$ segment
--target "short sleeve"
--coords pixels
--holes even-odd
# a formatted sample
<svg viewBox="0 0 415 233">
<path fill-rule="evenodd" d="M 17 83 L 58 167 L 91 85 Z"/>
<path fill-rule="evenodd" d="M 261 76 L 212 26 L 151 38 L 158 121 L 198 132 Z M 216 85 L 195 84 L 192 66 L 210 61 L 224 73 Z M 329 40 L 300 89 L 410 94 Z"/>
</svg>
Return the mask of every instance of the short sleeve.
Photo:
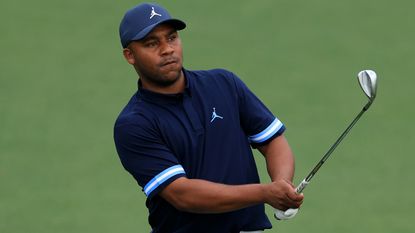
<svg viewBox="0 0 415 233">
<path fill-rule="evenodd" d="M 254 93 L 239 79 L 236 75 L 232 74 L 235 81 L 236 89 L 237 87 L 239 110 L 239 114 L 242 128 L 248 136 L 249 141 L 254 148 L 260 145 L 266 144 L 274 138 L 280 135 L 285 131 L 285 127 L 283 123 L 276 117 L 272 113 Z"/>
<path fill-rule="evenodd" d="M 138 118 L 133 121 L 118 119 L 114 128 L 114 139 L 117 151 L 123 166 L 135 179 L 139 185 L 143 188 L 143 191 L 148 198 L 152 197 L 177 178 L 185 176 L 185 172 L 175 156 L 170 150 L 162 141 L 161 137 L 155 128 L 149 122 L 142 118 Z"/>
</svg>

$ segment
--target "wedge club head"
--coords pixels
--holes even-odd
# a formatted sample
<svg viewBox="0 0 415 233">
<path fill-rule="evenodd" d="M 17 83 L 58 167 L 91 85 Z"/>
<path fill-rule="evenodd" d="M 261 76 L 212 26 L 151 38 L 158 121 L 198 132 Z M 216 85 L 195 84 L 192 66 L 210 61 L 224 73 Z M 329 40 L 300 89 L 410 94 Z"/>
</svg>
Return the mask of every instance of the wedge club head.
<svg viewBox="0 0 415 233">
<path fill-rule="evenodd" d="M 376 73 L 372 70 L 363 70 L 358 73 L 358 80 L 361 87 L 364 92 L 369 99 L 373 101 L 374 100 L 376 96 L 377 84 L 377 77 Z"/>
<path fill-rule="evenodd" d="M 369 103 L 365 106 L 365 110 L 367 110 L 373 102 L 376 96 L 377 86 L 377 77 L 376 73 L 372 70 L 364 70 L 359 72 L 357 77 L 358 77 L 359 84 L 362 89 L 367 97 L 369 98 Z"/>
</svg>

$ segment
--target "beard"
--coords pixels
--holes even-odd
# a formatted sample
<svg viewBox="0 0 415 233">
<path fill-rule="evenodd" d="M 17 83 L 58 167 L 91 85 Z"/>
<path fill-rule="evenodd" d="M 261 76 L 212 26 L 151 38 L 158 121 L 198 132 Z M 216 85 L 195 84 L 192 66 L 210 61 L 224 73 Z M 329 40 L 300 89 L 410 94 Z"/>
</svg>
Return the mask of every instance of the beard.
<svg viewBox="0 0 415 233">
<path fill-rule="evenodd" d="M 169 60 L 162 62 L 154 68 L 152 69 L 139 65 L 135 67 L 140 77 L 155 86 L 163 88 L 168 87 L 172 85 L 177 82 L 180 78 L 182 73 L 182 64 L 180 59 L 172 59 L 174 60 Z"/>
</svg>

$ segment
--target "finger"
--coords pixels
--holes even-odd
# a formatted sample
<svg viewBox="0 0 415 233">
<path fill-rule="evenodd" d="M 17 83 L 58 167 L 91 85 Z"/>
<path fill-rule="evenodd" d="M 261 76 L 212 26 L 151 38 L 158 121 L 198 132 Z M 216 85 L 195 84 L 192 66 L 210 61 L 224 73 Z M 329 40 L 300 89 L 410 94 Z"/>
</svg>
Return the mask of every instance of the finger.
<svg viewBox="0 0 415 233">
<path fill-rule="evenodd" d="M 299 202 L 291 201 L 287 203 L 289 208 L 299 208 L 301 206 L 302 202 Z"/>
<path fill-rule="evenodd" d="M 298 202 L 303 200 L 304 198 L 304 194 L 301 193 L 299 194 L 295 192 L 290 192 L 288 193 L 287 194 L 288 198 L 294 201 Z"/>
<path fill-rule="evenodd" d="M 294 195 L 294 198 L 292 198 L 288 195 L 286 195 L 286 197 L 284 201 L 284 205 L 289 207 L 290 208 L 299 208 L 301 205 L 303 201 L 303 198 L 299 198 L 295 196 L 301 196 L 297 194 L 298 195 Z"/>
<path fill-rule="evenodd" d="M 289 207 L 287 206 L 283 204 L 284 205 L 279 205 L 278 209 L 282 211 L 285 211 L 291 207 Z"/>
</svg>

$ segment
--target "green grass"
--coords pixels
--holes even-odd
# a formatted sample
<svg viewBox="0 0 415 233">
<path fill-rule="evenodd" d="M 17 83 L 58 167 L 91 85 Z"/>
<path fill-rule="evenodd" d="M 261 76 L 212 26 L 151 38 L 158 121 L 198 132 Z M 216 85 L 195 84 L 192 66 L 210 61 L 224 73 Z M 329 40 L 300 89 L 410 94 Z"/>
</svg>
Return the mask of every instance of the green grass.
<svg viewBox="0 0 415 233">
<path fill-rule="evenodd" d="M 397 232 L 405 233 L 415 231 L 411 207 L 415 206 L 411 167 L 415 162 L 411 149 L 414 142 L 413 73 L 415 31 L 413 29 L 415 2 L 407 0 L 319 1 L 163 1 L 159 2 L 169 9 L 173 15 L 186 21 L 188 26 L 181 34 L 184 46 L 185 66 L 190 69 L 226 68 L 237 73 L 287 126 L 287 137 L 297 157 L 296 184 L 305 176 L 359 111 L 366 101 L 355 79 L 357 71 L 368 68 L 376 70 L 379 76 L 378 98 L 320 171 L 305 192 L 306 200 L 298 216 L 291 221 L 275 222 L 272 232 L 370 232 L 382 233 Z M 115 151 L 112 138 L 113 123 L 119 112 L 136 88 L 136 73 L 123 59 L 118 36 L 118 24 L 125 10 L 136 4 L 136 1 L 17 1 L 5 0 L 0 3 L 0 219 L 0 232 L 148 232 L 147 213 L 144 203 L 145 197 L 134 181 L 122 168 Z M 262 158 L 257 155 L 263 182 L 268 180 Z M 271 218 L 271 208 L 266 208 Z"/>
</svg>

